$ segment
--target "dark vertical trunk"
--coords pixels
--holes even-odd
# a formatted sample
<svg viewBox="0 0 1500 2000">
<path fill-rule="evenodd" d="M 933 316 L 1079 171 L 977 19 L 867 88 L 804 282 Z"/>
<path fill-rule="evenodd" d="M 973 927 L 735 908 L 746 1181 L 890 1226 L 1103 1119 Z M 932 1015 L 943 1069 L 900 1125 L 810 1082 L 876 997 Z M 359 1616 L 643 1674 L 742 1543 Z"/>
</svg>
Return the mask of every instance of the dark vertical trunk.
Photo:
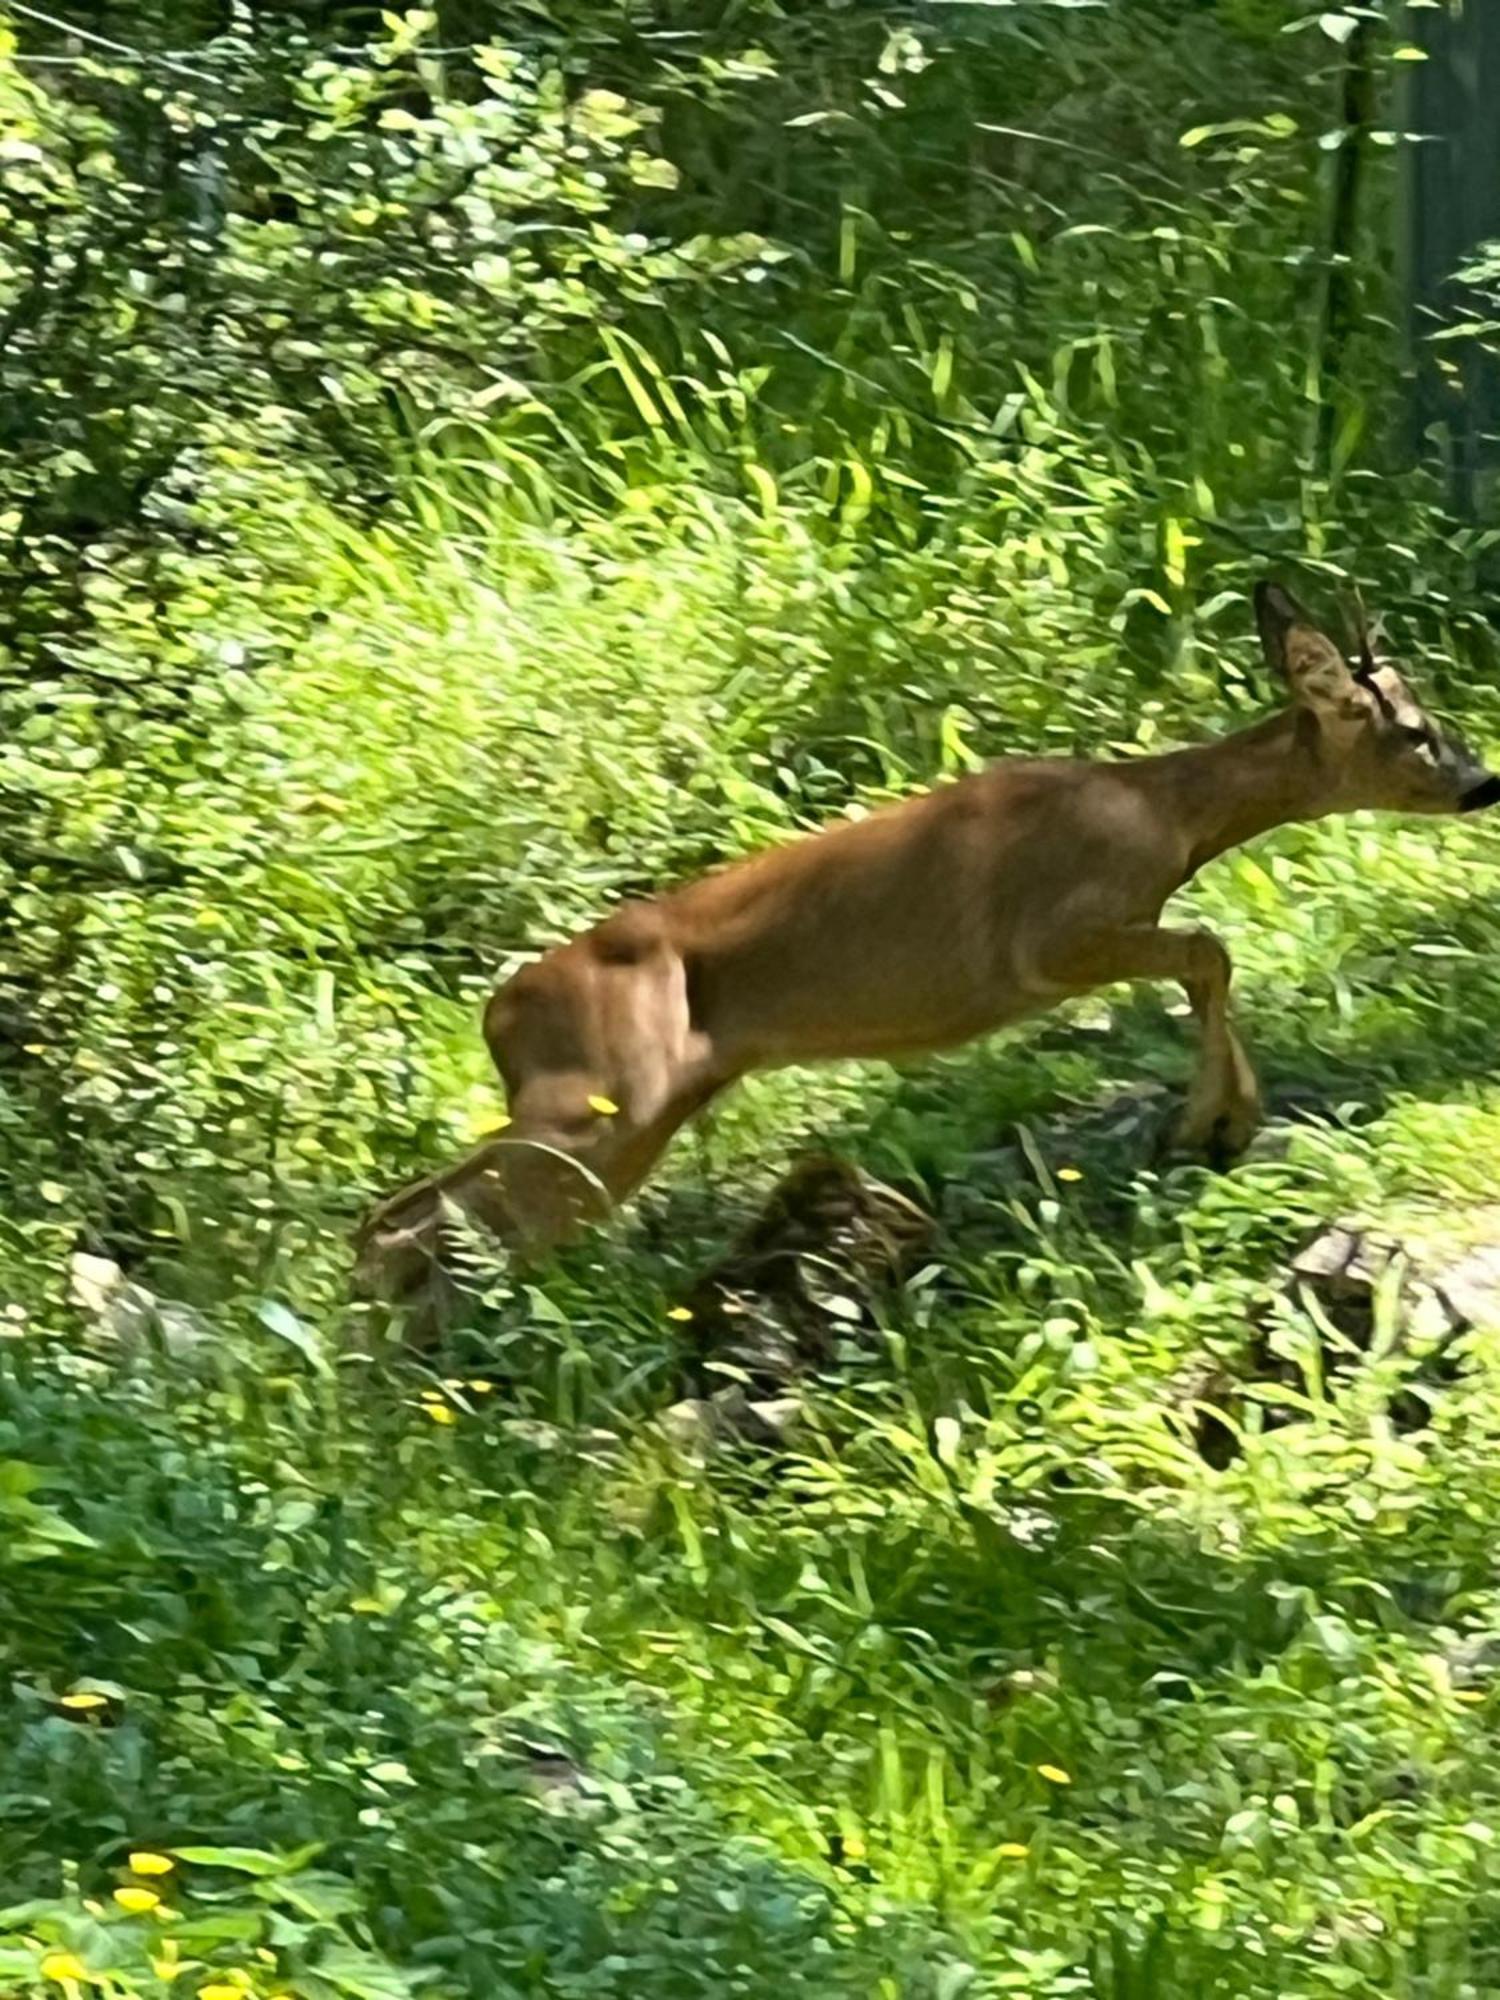
<svg viewBox="0 0 1500 2000">
<path fill-rule="evenodd" d="M 1454 504 L 1471 516 L 1484 505 L 1485 489 L 1500 463 L 1500 360 L 1473 342 L 1434 343 L 1431 336 L 1475 304 L 1453 273 L 1483 244 L 1500 238 L 1500 7 L 1490 0 L 1473 0 L 1461 10 L 1407 6 L 1404 32 L 1411 44 L 1423 50 L 1427 60 L 1409 64 L 1400 124 L 1404 134 L 1402 230 L 1413 450 L 1438 449 L 1447 457 Z"/>
<path fill-rule="evenodd" d="M 1360 22 L 1347 44 L 1341 83 L 1340 143 L 1334 159 L 1326 262 L 1316 358 L 1317 465 L 1328 468 L 1336 435 L 1346 351 L 1359 314 L 1359 236 L 1365 160 L 1375 119 L 1376 93 L 1369 22 Z"/>
</svg>

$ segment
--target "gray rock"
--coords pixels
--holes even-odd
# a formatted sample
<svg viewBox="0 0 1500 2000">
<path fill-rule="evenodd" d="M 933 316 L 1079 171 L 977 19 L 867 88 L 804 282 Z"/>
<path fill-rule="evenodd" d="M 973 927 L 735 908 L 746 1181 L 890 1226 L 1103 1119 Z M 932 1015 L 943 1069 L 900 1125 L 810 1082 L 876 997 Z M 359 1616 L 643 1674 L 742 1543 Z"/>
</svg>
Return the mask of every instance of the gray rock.
<svg viewBox="0 0 1500 2000">
<path fill-rule="evenodd" d="M 803 1415 L 803 1406 L 799 1398 L 790 1396 L 756 1399 L 748 1398 L 741 1387 L 732 1386 L 709 1397 L 685 1398 L 664 1411 L 658 1421 L 669 1440 L 686 1455 L 702 1458 L 723 1443 L 737 1441 L 772 1447 L 787 1444 Z"/>
<path fill-rule="evenodd" d="M 79 1252 L 72 1257 L 70 1267 L 70 1292 L 73 1303 L 89 1316 L 96 1330 L 123 1351 L 136 1352 L 157 1345 L 176 1357 L 187 1357 L 211 1342 L 214 1335 L 194 1310 L 180 1303 L 160 1300 L 144 1286 L 128 1278 L 113 1260 Z"/>
<path fill-rule="evenodd" d="M 1460 1322 L 1467 1327 L 1484 1330 L 1500 1329 L 1500 1242 L 1473 1248 L 1432 1275 L 1432 1283 Z"/>
<path fill-rule="evenodd" d="M 1395 1282 L 1404 1329 L 1413 1336 L 1441 1339 L 1474 1329 L 1500 1327 L 1500 1210 L 1487 1208 L 1437 1219 L 1417 1218 L 1374 1228 L 1343 1220 L 1323 1231 L 1291 1260 L 1290 1272 L 1326 1302 L 1358 1313 L 1372 1309 L 1375 1294 L 1399 1260 L 1402 1268 Z"/>
</svg>

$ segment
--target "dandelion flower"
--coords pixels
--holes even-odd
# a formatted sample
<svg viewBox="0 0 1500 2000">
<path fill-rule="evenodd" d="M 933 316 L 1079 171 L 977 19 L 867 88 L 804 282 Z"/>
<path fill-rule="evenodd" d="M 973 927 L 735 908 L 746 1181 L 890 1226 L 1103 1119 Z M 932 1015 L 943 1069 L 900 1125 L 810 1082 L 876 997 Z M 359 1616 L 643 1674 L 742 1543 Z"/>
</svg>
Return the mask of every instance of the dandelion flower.
<svg viewBox="0 0 1500 2000">
<path fill-rule="evenodd" d="M 88 1969 L 77 1955 L 68 1951 L 52 1951 L 42 1958 L 40 1969 L 44 1978 L 60 1982 L 86 1982 L 89 1978 Z"/>
<path fill-rule="evenodd" d="M 617 1115 L 619 1111 L 619 1105 L 605 1095 L 599 1094 L 591 1094 L 587 1100 L 589 1107 L 599 1115 L 608 1117 Z"/>
<path fill-rule="evenodd" d="M 688 1322 L 694 1317 L 691 1310 L 685 1306 L 679 1305 L 668 1310 L 666 1316 L 669 1320 L 677 1322 Z"/>
<path fill-rule="evenodd" d="M 1057 1170 L 1056 1178 L 1060 1181 L 1069 1183 L 1082 1181 L 1084 1177 L 1082 1170 L 1074 1166 L 1064 1166 Z"/>
<path fill-rule="evenodd" d="M 151 1850 L 130 1852 L 127 1863 L 134 1874 L 147 1877 L 158 1877 L 172 1873 L 176 1863 L 168 1856 Z"/>
<path fill-rule="evenodd" d="M 422 1405 L 424 1411 L 432 1421 L 440 1425 L 449 1426 L 456 1424 L 456 1414 L 450 1406 L 444 1403 L 429 1402 Z"/>
<path fill-rule="evenodd" d="M 1030 1848 L 1025 1843 L 1010 1841 L 999 1844 L 996 1851 L 998 1856 L 1005 1859 L 1021 1859 L 1027 1857 Z"/>
<path fill-rule="evenodd" d="M 1067 1771 L 1056 1765 L 1044 1763 L 1036 1767 L 1038 1774 L 1050 1783 L 1061 1786 L 1070 1785 L 1073 1781 L 1071 1776 Z"/>
<path fill-rule="evenodd" d="M 211 1982 L 198 1989 L 198 2000 L 244 2000 L 244 1995 L 248 1989 L 244 1986 L 224 1980 Z"/>
<path fill-rule="evenodd" d="M 80 1690 L 63 1695 L 58 1705 L 69 1712 L 84 1713 L 95 1711 L 107 1705 L 107 1697 L 100 1692 L 89 1690 Z"/>
<path fill-rule="evenodd" d="M 157 1908 L 162 1899 L 155 1890 L 139 1885 L 126 1885 L 114 1889 L 114 1900 L 119 1907 L 131 1914 L 144 1914 Z"/>
</svg>

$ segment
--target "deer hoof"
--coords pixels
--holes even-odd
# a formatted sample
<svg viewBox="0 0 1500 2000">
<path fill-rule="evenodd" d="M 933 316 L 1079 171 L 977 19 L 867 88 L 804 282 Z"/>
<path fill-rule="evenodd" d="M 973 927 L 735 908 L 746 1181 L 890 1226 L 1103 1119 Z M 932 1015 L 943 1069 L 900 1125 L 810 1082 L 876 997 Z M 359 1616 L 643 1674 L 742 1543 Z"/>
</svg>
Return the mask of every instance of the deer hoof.
<svg viewBox="0 0 1500 2000">
<path fill-rule="evenodd" d="M 1225 1169 L 1246 1152 L 1260 1124 L 1260 1106 L 1254 1100 L 1228 1105 L 1206 1116 L 1190 1109 L 1168 1133 L 1161 1151 L 1169 1158 L 1202 1161 L 1217 1170 Z"/>
</svg>

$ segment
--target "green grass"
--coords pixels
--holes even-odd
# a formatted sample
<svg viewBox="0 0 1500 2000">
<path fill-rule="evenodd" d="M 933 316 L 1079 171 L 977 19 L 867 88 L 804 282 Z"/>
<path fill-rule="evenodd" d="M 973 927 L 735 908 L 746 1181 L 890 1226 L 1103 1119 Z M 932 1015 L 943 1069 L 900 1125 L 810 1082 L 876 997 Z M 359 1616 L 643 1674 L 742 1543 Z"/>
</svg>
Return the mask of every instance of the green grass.
<svg viewBox="0 0 1500 2000">
<path fill-rule="evenodd" d="M 1184 901 L 1235 953 L 1240 1014 L 1275 1112 L 1265 1144 L 1229 1177 L 1150 1164 L 1154 1118 L 1107 1108 L 1141 1083 L 1179 1089 L 1192 1055 L 1171 995 L 1118 993 L 941 1063 L 767 1079 L 742 1091 L 611 1233 L 523 1285 L 503 1272 L 432 1367 L 362 1348 L 341 1235 L 364 1198 L 459 1144 L 492 1107 L 475 1010 L 498 967 L 639 889 L 1009 747 L 1144 744 L 1233 725 L 1213 668 L 1246 647 L 1242 607 L 1215 609 L 1146 712 L 1110 652 L 1111 582 L 1050 562 L 1045 504 L 984 549 L 925 544 L 850 568 L 826 511 L 663 475 L 644 503 L 565 510 L 429 468 L 400 521 L 360 530 L 281 482 L 226 465 L 215 490 L 243 553 L 196 576 L 174 643 L 218 650 L 221 672 L 128 735 L 99 700 L 54 716 L 34 755 L 69 854 L 128 853 L 113 881 L 19 941 L 38 1012 L 4 1079 L 12 1194 L 0 1231 L 9 1308 L 0 1358 L 0 1579 L 6 1600 L 0 1981 L 29 1993 L 44 1952 L 77 1953 L 102 1991 L 148 1995 L 216 1984 L 298 1995 L 818 1995 L 1125 2000 L 1348 1994 L 1459 2000 L 1500 1982 L 1500 1783 L 1492 1753 L 1500 1389 L 1493 1331 L 1474 1335 L 1416 1431 L 1390 1418 L 1420 1359 L 1376 1351 L 1331 1383 L 1316 1321 L 1280 1287 L 1285 1257 L 1324 1218 L 1441 1212 L 1490 1195 L 1500 1122 L 1491 1025 L 1500 1015 L 1500 836 L 1484 822 L 1291 829 L 1214 868 Z M 790 1453 L 683 1457 L 655 1421 L 676 1392 L 672 1303 L 785 1163 L 816 1141 L 919 1188 L 943 1220 L 939 1253 L 821 1383 Z M 91 1231 L 201 1313 L 212 1339 L 191 1358 L 114 1349 L 66 1300 L 66 1257 Z M 1232 1463 L 1213 1471 L 1194 1448 L 1193 1399 L 1206 1368 L 1239 1363 L 1269 1318 L 1296 1421 L 1272 1426 L 1251 1392 Z M 177 1865 L 167 1922 L 112 1903 L 131 1849 L 232 1850 Z M 571 1759 L 577 1782 L 539 1791 L 537 1750 Z M 98 649 L 138 645 L 128 592 Z M 1493 742 L 1500 716 L 1476 699 L 1467 721 Z M 97 1683 L 101 1708 L 57 1706 Z"/>
<path fill-rule="evenodd" d="M 1265 1138 L 1231 1175 L 1154 1164 L 1154 1137 L 1193 1061 L 1176 994 L 1112 992 L 942 1062 L 779 1075 L 737 1091 L 610 1231 L 527 1278 L 492 1264 L 445 1351 L 417 1360 L 347 1299 L 348 1231 L 367 1201 L 463 1146 L 497 1108 L 476 1021 L 493 979 L 611 903 L 1013 751 L 1131 755 L 1238 726 L 1265 704 L 1246 592 L 1267 566 L 1328 601 L 1357 576 L 1419 684 L 1500 752 L 1500 675 L 1482 587 L 1493 527 L 1448 519 L 1431 474 L 1402 467 L 1395 289 L 1382 265 L 1399 146 L 1367 145 L 1338 370 L 1317 335 L 1352 19 L 1255 0 L 1104 8 L 717 9 L 532 7 L 515 33 L 559 72 L 518 84 L 516 139 L 473 140 L 480 76 L 397 21 L 354 95 L 319 44 L 203 47 L 202 10 L 153 7 L 110 31 L 175 53 L 166 70 L 52 38 L 0 58 L 12 148 L 0 697 L 0 1997 L 516 2000 L 1479 2000 L 1500 1990 L 1499 1327 L 1478 1328 L 1438 1361 L 1381 1314 L 1368 1352 L 1351 1352 L 1284 1272 L 1312 1230 L 1349 1215 L 1419 1232 L 1487 1226 L 1500 1150 L 1500 820 L 1289 828 L 1214 866 L 1179 903 L 1231 946 L 1238 1012 L 1272 1107 Z M 939 1219 L 932 1256 L 841 1345 L 787 1449 L 690 1453 L 660 1419 L 681 1388 L 677 1302 L 790 1162 L 817 1145 L 911 1188 Z M 196 1348 L 112 1337 L 69 1289 L 77 1250 L 105 1253 L 196 1319 Z M 640 109 L 645 186 L 548 151 L 564 96 L 601 81 Z M 366 9 L 321 9 L 328 34 L 377 35 Z M 486 222 L 475 144 L 507 157 Z M 1379 76 L 1400 65 L 1395 17 L 1369 35 Z"/>
</svg>

